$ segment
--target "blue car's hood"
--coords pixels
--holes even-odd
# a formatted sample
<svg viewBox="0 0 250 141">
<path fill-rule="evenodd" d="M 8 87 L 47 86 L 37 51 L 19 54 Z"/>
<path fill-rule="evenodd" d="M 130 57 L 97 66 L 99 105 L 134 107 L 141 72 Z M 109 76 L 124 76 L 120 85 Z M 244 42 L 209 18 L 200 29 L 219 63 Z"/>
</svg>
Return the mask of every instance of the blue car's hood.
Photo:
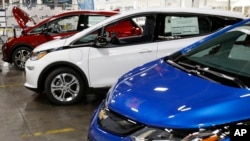
<svg viewBox="0 0 250 141">
<path fill-rule="evenodd" d="M 243 89 L 226 86 L 191 75 L 172 66 L 160 60 L 161 61 L 156 61 L 146 65 L 136 70 L 129 72 L 126 77 L 121 78 L 116 85 L 111 89 L 110 94 L 107 100 L 109 108 L 133 120 L 142 122 L 142 123 L 153 126 L 173 128 L 191 128 L 204 127 L 226 123 L 237 121 L 249 118 L 249 113 L 250 91 L 246 89 Z"/>
</svg>

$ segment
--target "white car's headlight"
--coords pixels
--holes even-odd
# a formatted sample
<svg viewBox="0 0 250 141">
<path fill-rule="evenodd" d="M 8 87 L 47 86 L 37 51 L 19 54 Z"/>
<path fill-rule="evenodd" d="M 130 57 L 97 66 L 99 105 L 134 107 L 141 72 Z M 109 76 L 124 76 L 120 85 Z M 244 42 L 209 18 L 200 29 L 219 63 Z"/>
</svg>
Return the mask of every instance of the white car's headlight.
<svg viewBox="0 0 250 141">
<path fill-rule="evenodd" d="M 39 52 L 32 52 L 30 58 L 32 61 L 38 60 L 42 58 L 43 57 L 48 54 L 48 51 L 41 51 Z"/>
</svg>

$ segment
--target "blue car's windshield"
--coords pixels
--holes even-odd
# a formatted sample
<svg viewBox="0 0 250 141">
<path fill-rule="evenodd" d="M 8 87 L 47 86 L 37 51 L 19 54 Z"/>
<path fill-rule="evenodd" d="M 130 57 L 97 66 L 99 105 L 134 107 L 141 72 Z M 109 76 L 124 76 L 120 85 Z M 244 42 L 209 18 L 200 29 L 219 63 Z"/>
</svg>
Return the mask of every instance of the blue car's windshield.
<svg viewBox="0 0 250 141">
<path fill-rule="evenodd" d="M 223 77 L 225 75 L 234 79 L 240 80 L 247 85 L 250 86 L 249 82 L 246 80 L 249 80 L 250 76 L 250 25 L 245 25 L 240 27 L 236 28 L 217 37 L 188 52 L 188 53 L 178 57 L 178 59 L 174 59 L 174 62 L 185 68 L 190 70 L 195 69 L 199 71 L 205 71 L 211 75 L 211 74 Z"/>
</svg>

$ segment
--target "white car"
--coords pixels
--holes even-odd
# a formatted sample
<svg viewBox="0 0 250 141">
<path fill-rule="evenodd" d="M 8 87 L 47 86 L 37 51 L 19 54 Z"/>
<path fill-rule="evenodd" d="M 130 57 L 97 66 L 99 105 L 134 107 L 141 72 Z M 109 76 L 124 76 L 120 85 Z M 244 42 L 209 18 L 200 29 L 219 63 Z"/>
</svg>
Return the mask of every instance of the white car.
<svg viewBox="0 0 250 141">
<path fill-rule="evenodd" d="M 70 37 L 51 41 L 43 44 L 34 49 L 30 57 L 27 61 L 25 65 L 26 81 L 24 86 L 38 93 L 45 93 L 51 102 L 57 104 L 72 104 L 77 102 L 87 94 L 92 89 L 109 87 L 116 82 L 119 77 L 126 72 L 135 67 L 167 55 L 188 45 L 224 27 L 240 21 L 245 18 L 243 14 L 234 12 L 211 9 L 206 9 L 164 8 L 157 8 L 153 9 L 144 9 L 131 11 L 122 13 L 109 18 L 89 28 Z"/>
</svg>

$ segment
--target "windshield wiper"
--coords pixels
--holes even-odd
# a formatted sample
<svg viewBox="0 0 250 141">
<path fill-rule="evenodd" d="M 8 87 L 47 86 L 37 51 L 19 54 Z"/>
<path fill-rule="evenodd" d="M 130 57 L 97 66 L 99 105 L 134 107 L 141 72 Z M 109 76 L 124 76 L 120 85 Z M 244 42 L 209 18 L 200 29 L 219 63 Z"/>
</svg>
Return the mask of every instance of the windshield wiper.
<svg viewBox="0 0 250 141">
<path fill-rule="evenodd" d="M 175 62 L 171 60 L 167 60 L 167 62 L 176 67 L 189 73 L 192 74 L 198 75 L 200 77 L 211 81 L 216 82 L 215 80 L 211 79 L 210 78 L 200 74 L 198 71 L 193 69 L 193 68 L 194 67 L 185 63 L 185 65 L 192 68 L 192 69 L 186 69 L 188 68 L 181 66 L 183 65 L 180 65 Z"/>
<path fill-rule="evenodd" d="M 241 88 L 248 88 L 248 86 L 246 84 L 236 77 L 231 76 L 223 74 L 223 73 L 218 72 L 210 70 L 209 67 L 203 67 L 205 68 L 198 66 L 200 65 L 193 65 L 182 62 L 178 62 L 178 64 L 192 68 L 194 70 L 190 70 L 191 73 L 194 73 L 200 76 L 203 74 L 199 72 L 203 72 L 211 74 L 217 77 L 225 79 L 233 82 L 239 86 Z M 206 76 L 205 78 L 207 78 Z"/>
<path fill-rule="evenodd" d="M 172 65 L 185 71 L 190 72 L 190 70 L 185 68 L 185 67 L 182 66 L 171 60 L 165 60 Z"/>
</svg>

